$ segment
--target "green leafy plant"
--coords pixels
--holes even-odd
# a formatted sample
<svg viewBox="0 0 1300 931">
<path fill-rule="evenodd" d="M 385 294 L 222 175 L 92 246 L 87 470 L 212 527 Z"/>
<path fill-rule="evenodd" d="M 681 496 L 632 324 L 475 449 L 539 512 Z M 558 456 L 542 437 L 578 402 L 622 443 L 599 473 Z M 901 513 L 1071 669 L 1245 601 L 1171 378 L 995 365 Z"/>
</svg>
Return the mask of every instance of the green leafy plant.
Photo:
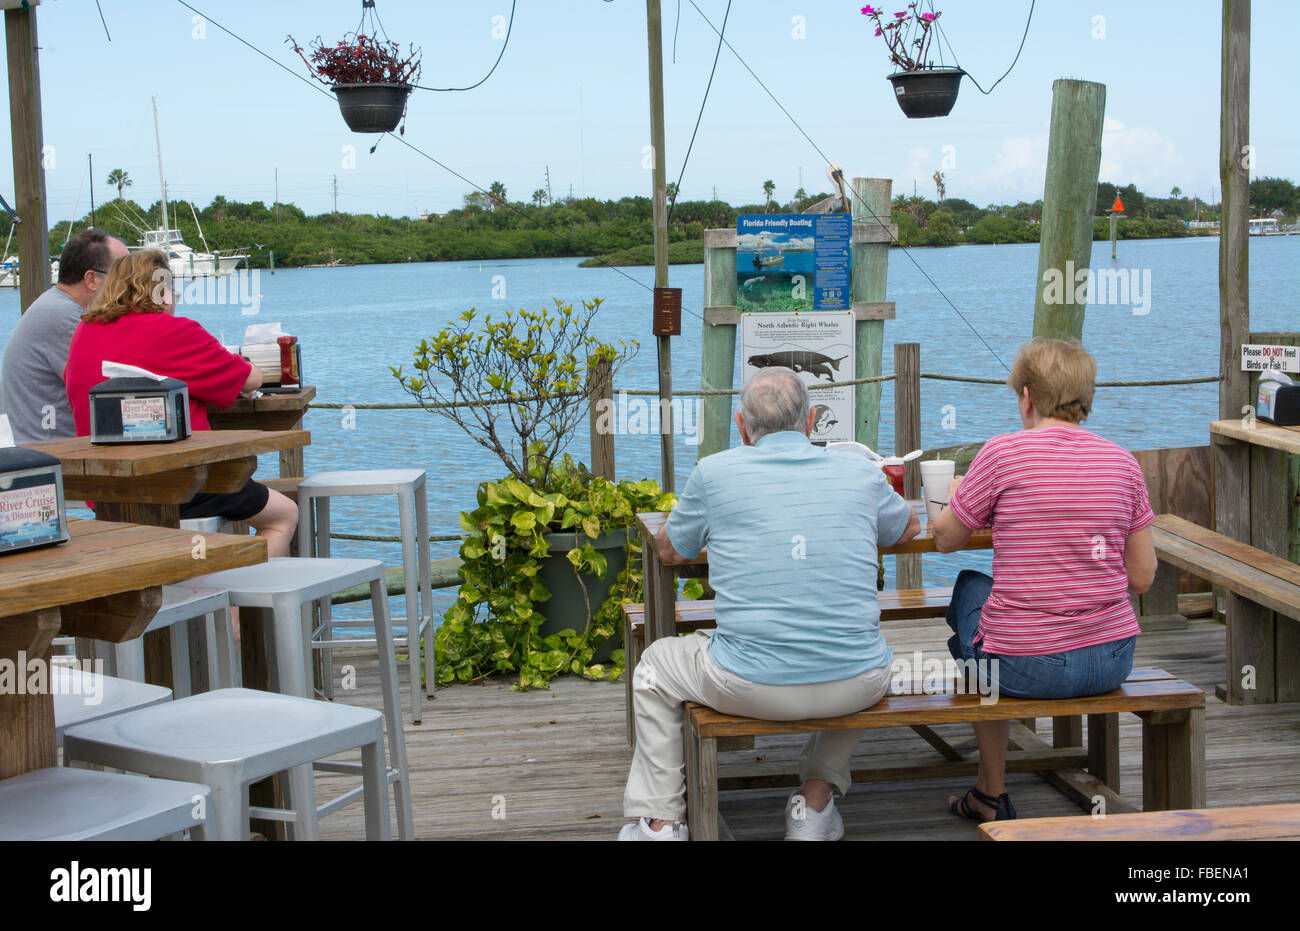
<svg viewBox="0 0 1300 931">
<path fill-rule="evenodd" d="M 400 366 L 390 369 L 403 388 L 431 412 L 447 418 L 499 458 L 509 474 L 499 481 L 485 481 L 477 489 L 477 508 L 460 516 L 467 535 L 460 549 L 462 586 L 435 637 L 435 667 L 438 682 L 471 681 L 493 674 L 517 673 L 516 689 L 543 687 L 556 674 L 569 671 L 593 679 L 618 679 L 623 673 L 623 651 L 613 650 L 608 664 L 592 661 L 597 650 L 619 628 L 621 604 L 641 600 L 640 541 L 633 527 L 637 511 L 670 509 L 676 501 L 652 480 L 613 482 L 595 474 L 563 452 L 588 410 L 586 379 L 591 367 L 608 363 L 610 378 L 636 351 L 637 343 L 606 344 L 589 333 L 601 300 L 583 301 L 581 310 L 556 300 L 554 309 L 509 311 L 500 319 L 484 316 L 481 328 L 474 308 L 413 351 L 413 375 Z M 572 533 L 572 545 L 564 555 L 585 597 L 585 624 L 542 636 L 543 615 L 536 607 L 552 597 L 540 574 L 552 551 L 546 534 Z M 626 563 L 604 601 L 593 605 L 588 581 L 607 577 L 608 557 L 592 544 L 601 534 L 627 530 Z"/>
</svg>

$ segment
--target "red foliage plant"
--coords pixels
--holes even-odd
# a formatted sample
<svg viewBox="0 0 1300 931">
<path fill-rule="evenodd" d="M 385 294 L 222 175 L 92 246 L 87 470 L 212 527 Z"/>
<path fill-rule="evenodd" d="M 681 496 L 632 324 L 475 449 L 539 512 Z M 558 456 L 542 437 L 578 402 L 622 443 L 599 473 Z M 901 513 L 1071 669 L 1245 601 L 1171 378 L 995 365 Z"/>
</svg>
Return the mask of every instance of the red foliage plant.
<svg viewBox="0 0 1300 931">
<path fill-rule="evenodd" d="M 312 77 L 328 86 L 350 84 L 413 84 L 418 81 L 421 68 L 420 51 L 412 46 L 407 56 L 403 57 L 397 42 L 382 42 L 375 38 L 359 33 L 354 38 L 341 41 L 333 46 L 326 45 L 319 36 L 312 41 L 310 59 L 291 36 L 286 39 L 307 65 Z"/>
</svg>

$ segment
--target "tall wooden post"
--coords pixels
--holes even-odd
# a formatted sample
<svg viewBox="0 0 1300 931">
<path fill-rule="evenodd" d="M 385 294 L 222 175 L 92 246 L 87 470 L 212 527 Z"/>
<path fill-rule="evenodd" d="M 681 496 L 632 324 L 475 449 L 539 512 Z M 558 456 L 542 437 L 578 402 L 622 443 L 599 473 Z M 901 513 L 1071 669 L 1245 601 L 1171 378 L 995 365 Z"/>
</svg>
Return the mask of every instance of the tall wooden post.
<svg viewBox="0 0 1300 931">
<path fill-rule="evenodd" d="M 590 453 L 590 470 L 593 476 L 600 476 L 610 481 L 615 481 L 615 435 L 613 429 L 612 363 L 608 360 L 602 360 L 590 366 L 587 378 L 587 399 L 589 407 Z"/>
<path fill-rule="evenodd" d="M 718 229 L 705 231 L 704 306 L 701 364 L 701 389 L 729 390 L 734 387 L 737 324 L 733 319 L 736 315 L 737 257 L 737 237 L 735 229 Z M 728 395 L 702 397 L 700 420 L 700 440 L 697 451 L 699 459 L 729 448 L 732 417 L 732 397 Z"/>
<path fill-rule="evenodd" d="M 15 191 L 15 209 L 21 221 L 17 231 L 21 291 L 20 304 L 23 311 L 48 288 L 50 271 L 43 152 L 43 138 L 37 44 L 36 10 L 29 8 L 5 10 L 5 27 Z"/>
<path fill-rule="evenodd" d="M 655 287 L 668 287 L 668 253 L 664 109 L 663 98 L 662 21 L 659 0 L 647 0 L 651 129 L 654 164 L 653 175 L 653 203 L 655 278 Z M 662 475 L 661 486 L 665 491 L 673 491 L 675 484 L 671 403 L 672 391 L 671 336 L 657 336 L 658 355 Z"/>
<path fill-rule="evenodd" d="M 892 179 L 853 178 L 852 215 L 855 229 L 851 249 L 851 305 L 885 302 L 890 238 L 896 237 L 896 230 L 890 235 L 892 196 Z M 884 319 L 863 319 L 860 313 L 856 322 L 856 378 L 865 378 L 882 375 Z M 875 449 L 879 441 L 881 382 L 855 386 L 856 423 L 854 436 L 857 441 Z M 866 228 L 861 236 L 857 233 L 860 225 Z"/>
<path fill-rule="evenodd" d="M 1076 274 L 1089 270 L 1100 160 L 1106 88 L 1103 84 L 1060 78 L 1054 82 L 1037 279 L 1033 331 L 1035 337 L 1082 339 L 1086 303 L 1076 302 Z"/>
<path fill-rule="evenodd" d="M 895 454 L 902 455 L 921 447 L 920 410 L 920 343 L 896 343 L 894 347 Z M 918 554 L 896 556 L 897 584 L 898 589 L 922 588 L 922 557 Z M 905 497 L 912 499 L 920 497 L 921 487 L 919 459 L 907 463 L 904 478 Z"/>
</svg>

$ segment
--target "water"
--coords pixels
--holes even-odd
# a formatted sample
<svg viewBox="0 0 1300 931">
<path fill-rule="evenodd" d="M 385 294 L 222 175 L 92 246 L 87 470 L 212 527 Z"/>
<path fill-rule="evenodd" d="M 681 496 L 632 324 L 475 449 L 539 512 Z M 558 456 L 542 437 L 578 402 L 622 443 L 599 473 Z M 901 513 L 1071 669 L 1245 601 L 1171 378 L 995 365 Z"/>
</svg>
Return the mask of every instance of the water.
<svg viewBox="0 0 1300 931">
<path fill-rule="evenodd" d="M 407 401 L 388 365 L 409 364 L 413 347 L 472 306 L 487 314 L 596 297 L 605 298 L 593 330 L 603 340 L 642 340 L 641 352 L 617 375 L 616 387 L 656 387 L 655 340 L 650 334 L 652 268 L 579 268 L 577 258 L 284 270 L 259 275 L 260 308 L 256 316 L 242 316 L 238 306 L 183 306 L 180 311 L 195 318 L 226 343 L 239 342 L 246 324 L 277 321 L 302 340 L 305 379 L 318 387 L 318 400 L 343 403 Z M 897 303 L 897 319 L 885 325 L 884 370 L 891 371 L 894 342 L 920 342 L 922 371 L 1004 379 L 1005 370 L 920 271 L 919 264 L 1007 364 L 1032 330 L 1037 244 L 890 251 L 888 297 Z M 1151 272 L 1150 312 L 1136 316 L 1128 306 L 1089 306 L 1084 341 L 1098 359 L 1099 381 L 1214 376 L 1219 369 L 1217 238 L 1121 242 L 1115 268 Z M 443 419 L 425 411 L 356 411 L 349 430 L 340 411 L 314 410 L 306 418 L 314 440 L 305 453 L 308 474 L 327 469 L 417 467 L 428 470 L 431 532 L 458 533 L 458 512 L 473 507 L 476 483 L 504 473 L 497 459 Z M 1088 427 L 1129 449 L 1206 444 L 1209 422 L 1217 417 L 1217 387 L 1209 385 L 1099 390 Z M 922 384 L 922 442 L 927 448 L 971 441 L 1020 428 L 1014 401 L 1007 388 L 925 380 Z M 1300 330 L 1300 237 L 1251 239 L 1251 312 L 1254 331 Z M 697 265 L 671 267 L 671 285 L 683 288 L 683 335 L 672 342 L 675 386 L 699 387 L 703 269 Z M 337 499 L 331 518 L 336 532 L 397 535 L 398 518 L 394 499 Z M 616 442 L 617 473 L 626 478 L 659 477 L 658 436 L 619 436 Z M 989 553 L 926 558 L 926 584 L 948 584 L 957 567 L 988 568 Z M 335 541 L 333 552 L 341 556 L 378 556 L 388 565 L 400 564 L 397 545 Z M 0 339 L 6 339 L 19 315 L 17 292 L 0 292 Z M 885 383 L 879 449 L 893 453 L 892 389 Z M 681 435 L 675 439 L 677 488 L 683 487 L 696 455 Z M 1106 243 L 1095 243 L 1094 269 L 1112 268 Z M 583 429 L 570 447 L 576 458 L 587 458 L 587 434 Z M 276 476 L 278 459 L 264 456 L 258 476 Z M 434 557 L 455 554 L 456 544 L 434 544 Z M 434 593 L 442 606 L 454 596 L 454 589 Z"/>
</svg>

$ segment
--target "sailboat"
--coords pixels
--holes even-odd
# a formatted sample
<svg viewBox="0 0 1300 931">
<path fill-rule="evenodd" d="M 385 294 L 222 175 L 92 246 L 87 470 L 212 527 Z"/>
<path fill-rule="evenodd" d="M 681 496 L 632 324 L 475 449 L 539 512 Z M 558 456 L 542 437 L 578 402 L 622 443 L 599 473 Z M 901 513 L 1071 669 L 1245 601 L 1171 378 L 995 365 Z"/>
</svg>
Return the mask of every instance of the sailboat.
<svg viewBox="0 0 1300 931">
<path fill-rule="evenodd" d="M 158 115 L 155 96 L 152 100 L 158 162 L 160 171 L 162 228 L 142 231 L 141 249 L 160 249 L 167 254 L 172 275 L 179 278 L 198 277 L 221 277 L 231 275 L 240 264 L 248 258 L 248 254 L 236 250 L 226 252 L 196 251 L 184 242 L 180 230 L 169 228 L 169 221 L 166 180 L 163 173 Z M 190 209 L 205 250 L 209 248 L 191 203 Z"/>
<path fill-rule="evenodd" d="M 770 253 L 765 255 L 763 252 L 763 235 L 765 234 L 760 233 L 756 246 L 753 262 L 754 266 L 758 268 L 766 268 L 783 265 L 783 249 L 779 246 L 774 254 Z"/>
</svg>

